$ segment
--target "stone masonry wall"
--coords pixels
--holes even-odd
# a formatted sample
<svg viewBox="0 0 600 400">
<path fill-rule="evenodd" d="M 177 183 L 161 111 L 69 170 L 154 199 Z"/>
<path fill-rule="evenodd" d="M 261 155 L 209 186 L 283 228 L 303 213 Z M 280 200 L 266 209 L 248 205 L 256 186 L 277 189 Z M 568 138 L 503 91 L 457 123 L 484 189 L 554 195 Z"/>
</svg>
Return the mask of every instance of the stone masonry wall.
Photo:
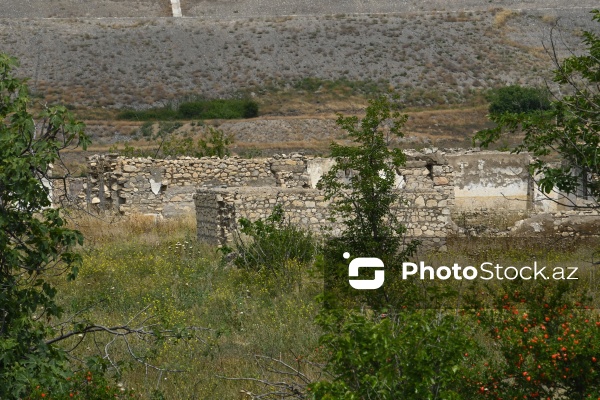
<svg viewBox="0 0 600 400">
<path fill-rule="evenodd" d="M 338 227 L 329 225 L 326 201 L 315 187 L 321 176 L 329 171 L 334 164 L 331 158 L 307 157 L 301 154 L 281 155 L 269 158 L 243 159 L 236 157 L 198 159 L 187 157 L 177 159 L 157 160 L 146 158 L 126 158 L 108 154 L 92 156 L 88 160 L 88 177 L 68 179 L 62 186 L 53 182 L 52 194 L 54 203 L 74 202 L 90 211 L 126 214 L 147 213 L 168 217 L 196 213 L 199 239 L 212 243 L 224 243 L 231 239 L 231 232 L 240 216 L 253 220 L 267 217 L 276 203 L 281 202 L 292 220 L 316 231 L 328 225 L 335 231 Z M 529 156 L 476 150 L 449 150 L 441 152 L 431 148 L 419 152 L 407 150 L 407 164 L 396 170 L 395 187 L 406 201 L 406 205 L 397 209 L 398 216 L 409 227 L 409 236 L 429 239 L 440 245 L 449 231 L 487 232 L 492 228 L 499 232 L 514 228 L 515 221 L 542 213 L 560 212 L 555 203 L 541 196 L 528 172 Z M 349 179 L 353 171 L 347 171 L 338 178 Z"/>
<path fill-rule="evenodd" d="M 244 186 L 277 187 L 289 188 L 310 186 L 306 172 L 306 158 L 300 155 L 262 159 L 243 159 L 236 157 L 226 157 L 222 159 L 211 157 L 198 159 L 189 157 L 170 160 L 162 160 L 146 158 L 126 158 L 113 155 L 97 155 L 88 158 L 89 174 L 81 190 L 76 197 L 81 205 L 93 211 L 107 210 L 124 214 L 139 213 L 147 213 L 160 214 L 167 217 L 190 213 L 194 210 L 193 195 L 197 187 Z"/>
<path fill-rule="evenodd" d="M 270 215 L 276 203 L 282 205 L 288 218 L 293 222 L 318 233 L 324 228 L 330 228 L 335 235 L 341 227 L 328 221 L 329 213 L 329 204 L 319 190 L 311 188 L 257 188 L 253 187 L 215 188 L 202 187 L 197 190 L 195 197 L 198 240 L 213 244 L 224 244 L 230 241 L 238 220 L 242 217 L 252 220 L 263 219 Z M 450 208 L 454 203 L 452 169 L 439 154 L 424 155 L 419 153 L 410 153 L 408 163 L 397 171 L 396 184 L 405 202 L 395 210 L 400 220 L 407 224 L 409 237 L 421 238 L 440 249 L 444 244 L 450 222 Z M 319 172 L 324 172 L 332 166 L 327 160 L 323 160 L 325 167 Z M 317 158 L 312 162 L 320 162 Z"/>
</svg>

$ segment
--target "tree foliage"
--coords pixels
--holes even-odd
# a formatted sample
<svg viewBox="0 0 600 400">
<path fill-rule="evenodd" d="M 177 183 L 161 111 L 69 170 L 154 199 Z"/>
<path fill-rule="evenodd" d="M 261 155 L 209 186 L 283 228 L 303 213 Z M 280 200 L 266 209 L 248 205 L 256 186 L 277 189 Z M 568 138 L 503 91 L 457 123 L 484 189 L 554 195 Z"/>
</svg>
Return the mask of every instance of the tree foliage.
<svg viewBox="0 0 600 400">
<path fill-rule="evenodd" d="M 59 160 L 59 151 L 69 146 L 81 145 L 85 148 L 88 143 L 83 124 L 75 120 L 65 107 L 59 106 L 44 109 L 37 115 L 32 115 L 27 108 L 29 100 L 27 87 L 24 81 L 13 76 L 12 71 L 18 61 L 0 53 L 0 383 L 0 398 L 19 398 L 36 385 L 51 385 L 63 380 L 68 371 L 64 352 L 57 347 L 47 343 L 46 338 L 52 333 L 48 323 L 56 320 L 62 313 L 55 300 L 56 291 L 44 278 L 44 274 L 67 272 L 70 279 L 75 277 L 82 258 L 72 249 L 83 242 L 83 236 L 78 232 L 67 228 L 59 210 L 51 207 L 48 188 L 42 179 L 53 179 L 50 175 L 52 164 Z"/>
<path fill-rule="evenodd" d="M 174 131 L 181 127 L 181 123 L 162 122 L 159 125 L 159 129 L 156 139 L 160 138 L 158 148 L 145 148 L 135 147 L 126 143 L 122 149 L 117 145 L 113 145 L 109 150 L 112 152 L 116 152 L 125 157 L 146 157 L 159 158 L 188 156 L 193 157 L 211 157 L 215 156 L 221 158 L 230 155 L 229 146 L 234 142 L 233 137 L 227 135 L 221 130 L 208 126 L 201 137 L 195 140 L 190 133 L 181 134 Z"/>
<path fill-rule="evenodd" d="M 400 194 L 396 188 L 396 169 L 405 163 L 405 156 L 401 149 L 388 147 L 391 138 L 404 136 L 401 130 L 408 117 L 394 109 L 392 102 L 386 97 L 380 97 L 370 101 L 364 118 L 360 120 L 355 116 L 345 117 L 340 115 L 336 122 L 354 141 L 356 146 L 348 146 L 332 143 L 330 148 L 335 164 L 320 180 L 317 187 L 323 190 L 326 199 L 332 201 L 332 210 L 334 218 L 340 220 L 344 227 L 340 240 L 347 250 L 352 250 L 356 257 L 378 256 L 391 265 L 399 254 L 406 230 L 405 226 L 399 221 L 393 209 L 402 203 Z"/>
<path fill-rule="evenodd" d="M 452 399 L 473 398 L 477 391 L 475 381 L 480 370 L 476 360 L 480 359 L 484 349 L 467 333 L 473 331 L 467 319 L 437 310 L 403 311 L 395 315 L 383 314 L 370 317 L 356 313 L 340 318 L 339 314 L 321 314 L 320 321 L 326 332 L 319 340 L 331 357 L 326 368 L 336 379 L 330 381 L 322 381 L 310 385 L 316 399 Z"/>
<path fill-rule="evenodd" d="M 490 115 L 508 113 L 529 113 L 541 110 L 550 110 L 550 105 L 549 94 L 547 90 L 538 88 L 522 87 L 518 85 L 511 85 L 491 90 L 486 97 L 490 102 L 489 111 Z"/>
<path fill-rule="evenodd" d="M 485 398 L 566 398 L 573 399 L 596 398 L 600 397 L 600 369 L 598 365 L 600 340 L 600 320 L 596 309 L 584 305 L 591 300 L 585 294 L 587 288 L 581 284 L 575 285 L 561 281 L 552 282 L 511 281 L 504 283 L 490 295 L 494 304 L 473 308 L 479 323 L 491 341 L 491 346 L 496 349 L 495 360 L 490 357 L 476 383 Z"/>
<path fill-rule="evenodd" d="M 600 196 L 600 150 L 600 34 L 587 30 L 583 35 L 583 42 L 587 49 L 587 53 L 582 55 L 573 55 L 561 61 L 556 56 L 554 41 L 551 48 L 556 64 L 553 80 L 561 86 L 561 93 L 567 93 L 563 96 L 556 96 L 549 111 L 525 112 L 511 112 L 500 114 L 490 114 L 490 119 L 498 125 L 494 128 L 477 132 L 474 140 L 485 147 L 498 140 L 503 133 L 512 133 L 520 131 L 524 133 L 523 143 L 517 146 L 513 151 L 518 152 L 528 151 L 536 158 L 531 167 L 533 174 L 540 176 L 539 183 L 540 187 L 546 194 L 556 188 L 565 193 L 576 193 L 584 182 L 585 189 L 583 194 L 596 200 L 590 207 L 597 207 Z M 548 162 L 548 156 L 558 155 L 562 161 L 559 166 Z M 600 23 L 600 10 L 593 10 L 593 20 Z"/>
<path fill-rule="evenodd" d="M 146 347 L 163 346 L 167 340 L 193 337 L 187 328 L 168 330 L 157 324 L 148 322 L 151 316 L 130 318 L 128 323 L 108 326 L 99 325 L 87 319 L 82 311 L 66 317 L 57 299 L 57 290 L 51 282 L 61 277 L 73 281 L 83 260 L 77 248 L 83 244 L 83 237 L 80 232 L 67 227 L 61 208 L 53 207 L 50 198 L 53 186 L 50 181 L 63 182 L 68 175 L 59 176 L 56 166 L 61 165 L 61 170 L 68 171 L 62 163 L 60 152 L 68 147 L 87 147 L 89 140 L 84 131 L 84 124 L 76 119 L 62 106 L 48 107 L 35 114 L 28 111 L 29 99 L 26 81 L 11 74 L 18 61 L 0 53 L 0 398 L 4 399 L 55 396 L 59 397 L 112 398 L 124 396 L 120 389 L 107 387 L 104 373 L 118 363 L 111 359 L 106 347 L 103 356 L 84 354 L 76 358 L 71 356 L 89 334 L 97 345 L 107 336 L 125 341 L 130 356 L 145 366 L 163 372 L 162 368 L 149 364 L 147 356 L 136 355 L 129 337 L 140 339 Z"/>
</svg>

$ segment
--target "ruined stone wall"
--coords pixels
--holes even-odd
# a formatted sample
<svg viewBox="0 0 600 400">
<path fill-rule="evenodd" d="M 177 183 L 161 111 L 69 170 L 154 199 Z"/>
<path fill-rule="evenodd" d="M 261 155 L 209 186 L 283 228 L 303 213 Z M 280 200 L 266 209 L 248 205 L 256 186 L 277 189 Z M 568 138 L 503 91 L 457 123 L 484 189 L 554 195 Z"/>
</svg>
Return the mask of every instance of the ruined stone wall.
<svg viewBox="0 0 600 400">
<path fill-rule="evenodd" d="M 229 243 L 241 217 L 254 221 L 268 217 L 276 204 L 282 204 L 286 217 L 293 223 L 320 234 L 326 231 L 335 235 L 340 232 L 341 225 L 329 221 L 329 202 L 325 201 L 322 193 L 315 189 L 239 188 L 206 188 L 198 190 L 195 196 L 197 225 L 197 236 L 200 241 L 212 244 L 224 244 Z M 403 197 L 406 201 L 406 206 L 394 209 L 400 220 L 406 224 L 408 229 L 407 236 L 432 242 L 440 247 L 444 245 L 450 219 L 447 197 L 442 193 L 435 191 L 431 192 L 403 192 Z"/>
<path fill-rule="evenodd" d="M 149 213 L 169 217 L 196 213 L 199 239 L 211 243 L 224 243 L 231 239 L 231 233 L 240 217 L 254 220 L 268 217 L 276 203 L 281 203 L 292 221 L 315 231 L 327 226 L 335 231 L 341 228 L 328 222 L 328 205 L 316 187 L 317 181 L 335 165 L 332 159 L 293 154 L 253 159 L 243 159 L 236 157 L 195 159 L 188 157 L 169 160 L 156 160 L 148 158 L 125 158 L 114 155 L 98 155 L 88 158 L 88 177 L 69 179 L 66 186 L 55 183 L 52 192 L 55 203 L 66 201 L 75 202 L 90 211 L 126 214 Z M 528 171 L 530 159 L 526 154 L 517 155 L 499 152 L 468 150 L 440 152 L 434 149 L 425 149 L 420 152 L 407 150 L 407 163 L 396 170 L 395 185 L 406 203 L 394 211 L 407 226 L 409 236 L 428 239 L 441 247 L 448 232 L 467 233 L 471 235 L 505 233 L 517 229 L 515 222 L 547 213 L 557 216 L 568 210 L 559 207 L 540 193 Z M 337 178 L 349 180 L 353 172 L 346 171 Z"/>
<path fill-rule="evenodd" d="M 528 153 L 515 154 L 507 152 L 456 149 L 458 150 L 448 150 L 446 156 L 453 169 L 455 205 L 452 209 L 452 219 L 457 226 L 474 232 L 491 229 L 501 231 L 511 227 L 518 221 L 540 213 L 558 213 L 571 210 L 573 205 L 583 206 L 592 202 L 572 194 L 566 195 L 557 190 L 547 194 L 542 192 L 537 183 L 542 176 L 531 177 L 529 168 L 532 158 Z"/>
<path fill-rule="evenodd" d="M 455 209 L 468 211 L 483 210 L 526 210 L 531 208 L 531 189 L 530 175 L 528 170 L 531 158 L 528 154 L 512 154 L 507 152 L 487 151 L 457 151 L 446 155 L 449 163 L 454 169 L 454 189 L 456 201 Z"/>
<path fill-rule="evenodd" d="M 294 223 L 318 233 L 325 229 L 335 234 L 340 231 L 341 224 L 329 222 L 329 204 L 325 199 L 322 192 L 313 188 L 257 188 L 247 187 L 225 188 L 212 188 L 204 187 L 198 189 L 195 196 L 196 214 L 199 240 L 213 244 L 224 244 L 230 241 L 238 220 L 243 217 L 253 221 L 268 217 L 277 203 L 282 205 L 287 217 Z M 394 210 L 401 221 L 407 225 L 409 237 L 419 238 L 438 248 L 444 247 L 450 221 L 450 208 L 454 203 L 452 169 L 439 154 L 431 155 L 412 153 L 406 165 L 396 171 L 397 175 L 396 184 L 405 202 Z M 332 165 L 327 159 L 314 159 L 310 164 L 314 169 L 309 183 L 316 182 L 320 176 L 316 171 L 323 173 Z"/>
<path fill-rule="evenodd" d="M 79 204 L 93 211 L 105 210 L 124 214 L 139 213 L 155 213 L 168 217 L 194 212 L 193 195 L 197 186 L 250 186 L 291 188 L 296 187 L 308 187 L 309 183 L 306 173 L 306 158 L 300 155 L 262 159 L 243 159 L 236 157 L 226 157 L 222 159 L 215 157 L 208 157 L 199 159 L 188 157 L 170 160 L 162 160 L 146 158 L 126 158 L 113 155 L 91 156 L 88 161 L 89 175 L 77 197 Z"/>
</svg>

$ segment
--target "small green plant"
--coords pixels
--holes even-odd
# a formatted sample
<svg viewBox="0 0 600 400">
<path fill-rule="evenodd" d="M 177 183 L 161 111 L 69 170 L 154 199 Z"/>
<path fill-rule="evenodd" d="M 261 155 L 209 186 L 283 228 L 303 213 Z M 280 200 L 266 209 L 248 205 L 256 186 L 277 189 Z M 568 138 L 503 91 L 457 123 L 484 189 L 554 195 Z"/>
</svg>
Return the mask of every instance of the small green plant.
<svg viewBox="0 0 600 400">
<path fill-rule="evenodd" d="M 175 132 L 175 131 L 183 126 L 183 124 L 179 122 L 163 121 L 159 122 L 159 123 L 157 135 L 156 134 L 155 139 L 158 138 L 164 137 Z"/>
<path fill-rule="evenodd" d="M 235 247 L 236 255 L 234 262 L 238 267 L 255 270 L 266 270 L 274 275 L 280 274 L 283 267 L 293 259 L 303 265 L 307 265 L 312 262 L 316 251 L 316 241 L 311 233 L 293 224 L 285 219 L 283 207 L 278 203 L 274 208 L 271 215 L 264 220 L 260 219 L 253 222 L 245 218 L 238 220 L 241 228 L 239 233 L 235 237 Z M 249 240 L 242 240 L 240 233 L 246 235 Z"/>
<path fill-rule="evenodd" d="M 152 137 L 153 133 L 153 131 L 154 123 L 150 121 L 146 121 L 140 128 L 139 132 L 143 138 L 148 138 Z"/>
</svg>

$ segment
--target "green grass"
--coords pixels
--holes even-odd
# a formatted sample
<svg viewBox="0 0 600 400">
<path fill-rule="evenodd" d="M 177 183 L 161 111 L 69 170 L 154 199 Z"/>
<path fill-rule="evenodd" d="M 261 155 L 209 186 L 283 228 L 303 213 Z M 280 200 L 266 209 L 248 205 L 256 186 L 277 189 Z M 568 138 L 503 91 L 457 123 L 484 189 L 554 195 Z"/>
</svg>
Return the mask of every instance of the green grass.
<svg viewBox="0 0 600 400">
<path fill-rule="evenodd" d="M 156 347 L 150 346 L 148 342 L 131 337 L 130 343 L 138 356 L 147 356 L 151 364 L 182 372 L 159 373 L 132 360 L 123 340 L 117 340 L 107 348 L 114 363 L 122 362 L 123 375 L 119 380 L 128 388 L 133 388 L 148 399 L 157 388 L 168 399 L 239 399 L 242 392 L 261 393 L 265 391 L 264 386 L 247 380 L 230 380 L 225 378 L 258 378 L 276 381 L 291 379 L 268 371 L 267 366 L 282 369 L 279 359 L 301 370 L 313 379 L 318 379 L 318 368 L 306 362 L 324 363 L 325 359 L 318 342 L 321 331 L 314 321 L 320 307 L 316 299 L 322 289 L 322 279 L 310 268 L 290 262 L 281 267 L 295 272 L 296 279 L 289 281 L 290 274 L 281 274 L 282 278 L 275 278 L 267 269 L 251 271 L 224 265 L 216 248 L 196 243 L 193 218 L 182 223 L 140 218 L 106 224 L 89 219 L 81 222 L 79 226 L 88 240 L 86 246 L 81 249 L 84 261 L 78 278 L 71 283 L 56 277 L 60 302 L 68 316 L 85 309 L 77 317 L 109 326 L 130 322 L 133 326 L 145 318 L 152 317 L 146 324 L 159 323 L 169 328 L 192 326 L 200 328 L 191 340 L 168 340 Z M 505 265 L 528 265 L 534 256 L 539 262 L 554 266 L 576 265 L 582 268 L 581 278 L 591 277 L 592 266 L 587 261 L 597 242 L 574 248 L 564 241 L 548 243 L 545 251 L 540 240 L 495 240 L 484 242 L 471 239 L 450 241 L 448 253 L 420 254 L 418 258 L 433 266 L 450 265 L 455 261 L 464 266 L 488 261 Z M 87 336 L 73 354 L 79 357 L 104 351 L 108 336 Z M 458 292 L 464 292 L 466 281 L 453 288 Z M 599 300 L 594 293 L 593 305 L 597 306 Z"/>
<path fill-rule="evenodd" d="M 146 310 L 133 323 L 153 314 L 153 321 L 168 327 L 192 326 L 201 328 L 192 340 L 166 343 L 158 348 L 151 348 L 143 341 L 133 339 L 132 344 L 140 354 L 147 354 L 151 363 L 183 372 L 161 374 L 152 370 L 146 371 L 142 365 L 131 361 L 123 342 L 118 340 L 110 348 L 112 360 L 130 363 L 122 378 L 124 384 L 148 397 L 156 387 L 168 398 L 231 399 L 238 398 L 240 391 L 260 392 L 262 386 L 246 381 L 228 380 L 219 377 L 257 377 L 265 375 L 256 362 L 255 354 L 295 362 L 296 355 L 315 359 L 320 331 L 313 322 L 318 309 L 315 297 L 321 290 L 321 281 L 304 272 L 293 282 L 279 280 L 263 272 L 253 272 L 223 266 L 215 248 L 197 244 L 193 237 L 193 230 L 174 232 L 142 228 L 126 241 L 116 234 L 112 239 L 104 237 L 84 251 L 84 263 L 78 278 L 73 282 L 58 281 L 60 300 L 68 315 L 83 309 L 90 309 L 79 316 L 106 325 L 117 325 L 128 321 L 141 310 Z M 92 337 L 87 337 L 76 351 L 80 357 L 97 349 Z M 307 271 L 290 264 L 292 270 Z"/>
</svg>

